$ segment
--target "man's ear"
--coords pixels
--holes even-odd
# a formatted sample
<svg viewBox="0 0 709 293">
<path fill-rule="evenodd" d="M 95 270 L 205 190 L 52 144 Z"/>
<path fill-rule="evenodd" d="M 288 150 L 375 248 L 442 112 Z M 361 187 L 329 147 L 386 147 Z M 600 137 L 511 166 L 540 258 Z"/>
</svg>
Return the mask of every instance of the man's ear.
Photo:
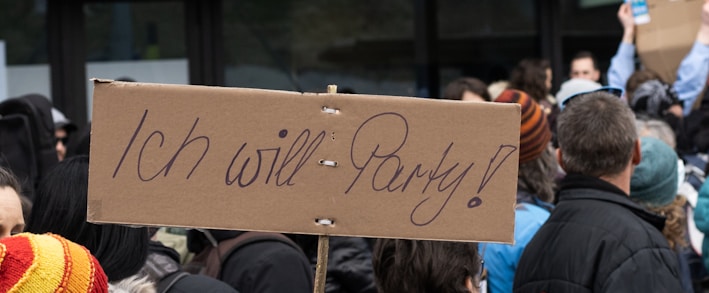
<svg viewBox="0 0 709 293">
<path fill-rule="evenodd" d="M 566 170 L 563 161 L 563 157 L 562 152 L 560 148 L 557 148 L 556 151 L 556 157 L 558 165 L 564 170 Z"/>
<path fill-rule="evenodd" d="M 638 165 L 641 161 L 642 157 L 641 152 L 641 144 L 640 139 L 637 139 L 635 142 L 632 154 L 632 164 L 634 165 Z"/>
<path fill-rule="evenodd" d="M 465 283 L 466 288 L 472 293 L 477 292 L 479 292 L 473 284 L 473 278 L 469 276 L 469 277 L 466 278 Z"/>
</svg>

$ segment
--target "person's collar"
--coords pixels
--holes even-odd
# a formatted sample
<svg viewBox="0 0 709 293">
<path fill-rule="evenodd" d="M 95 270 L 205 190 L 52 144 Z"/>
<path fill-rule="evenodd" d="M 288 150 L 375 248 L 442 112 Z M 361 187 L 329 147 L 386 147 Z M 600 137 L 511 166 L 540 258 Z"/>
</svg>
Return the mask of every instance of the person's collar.
<svg viewBox="0 0 709 293">
<path fill-rule="evenodd" d="M 174 249 L 170 247 L 165 246 L 164 244 L 158 241 L 154 241 L 150 240 L 149 243 L 148 249 L 150 253 L 155 253 L 166 256 L 175 261 L 178 263 L 180 262 L 180 256 L 178 252 Z"/>
<path fill-rule="evenodd" d="M 545 209 L 550 212 L 554 209 L 554 204 L 543 201 L 533 194 L 526 189 L 522 188 L 518 185 L 517 195 L 516 202 L 518 204 L 525 203 L 535 205 L 541 208 Z"/>
<path fill-rule="evenodd" d="M 666 219 L 665 217 L 651 212 L 641 206 L 637 203 L 631 200 L 626 193 L 616 186 L 606 181 L 599 178 L 585 175 L 571 173 L 566 175 L 560 184 L 560 190 L 557 198 L 561 201 L 581 199 L 587 199 L 600 200 L 615 203 L 624 206 L 636 215 L 655 227 L 661 232 L 664 227 Z M 604 194 L 581 192 L 568 192 L 573 189 L 590 189 L 603 191 L 613 194 L 609 196 Z"/>
<path fill-rule="evenodd" d="M 630 196 L 622 190 L 616 186 L 602 179 L 594 177 L 575 173 L 571 173 L 566 175 L 559 185 L 561 190 L 567 189 L 586 188 L 598 189 L 627 197 Z"/>
</svg>

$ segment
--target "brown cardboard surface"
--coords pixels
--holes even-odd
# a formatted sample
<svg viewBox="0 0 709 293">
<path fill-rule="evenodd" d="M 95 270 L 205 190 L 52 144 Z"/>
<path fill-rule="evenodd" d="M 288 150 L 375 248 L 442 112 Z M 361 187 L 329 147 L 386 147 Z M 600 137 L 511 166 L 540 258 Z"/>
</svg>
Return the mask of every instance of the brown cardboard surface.
<svg viewBox="0 0 709 293">
<path fill-rule="evenodd" d="M 643 64 L 648 68 L 656 72 L 667 82 L 672 83 L 676 78 L 676 72 L 682 60 L 690 50 L 695 40 L 701 21 L 701 11 L 704 0 L 647 0 L 650 17 L 650 22 L 646 24 L 637 26 L 636 40 L 637 50 Z"/>
<path fill-rule="evenodd" d="M 268 90 L 95 81 L 90 166 L 88 220 L 92 222 L 270 231 L 295 233 L 444 240 L 512 242 L 518 159 L 520 109 L 518 104 L 477 103 L 372 95 L 310 94 Z M 335 225 L 325 226 L 316 223 L 316 219 L 332 219 Z M 337 161 L 337 167 L 322 165 L 320 160 Z M 323 112 L 323 106 L 338 110 L 333 114 Z"/>
</svg>

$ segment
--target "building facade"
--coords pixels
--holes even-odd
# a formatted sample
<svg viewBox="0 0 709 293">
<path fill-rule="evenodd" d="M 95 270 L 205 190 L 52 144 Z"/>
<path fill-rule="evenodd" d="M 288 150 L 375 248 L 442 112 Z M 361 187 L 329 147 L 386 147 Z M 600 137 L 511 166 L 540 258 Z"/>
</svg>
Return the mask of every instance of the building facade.
<svg viewBox="0 0 709 293">
<path fill-rule="evenodd" d="M 597 56 L 601 70 L 605 72 L 621 38 L 622 30 L 615 14 L 622 0 L 312 0 L 301 1 L 281 0 L 159 0 L 109 1 L 85 0 L 0 0 L 0 39 L 4 44 L 7 85 L 0 96 L 11 97 L 34 92 L 45 94 L 72 120 L 82 124 L 91 119 L 91 78 L 117 79 L 127 77 L 144 82 L 211 85 L 316 92 L 323 92 L 329 83 L 349 88 L 358 93 L 426 97 L 437 98 L 446 83 L 460 76 L 473 76 L 488 82 L 505 79 L 510 69 L 523 57 L 549 58 L 553 67 L 555 89 L 567 78 L 570 58 L 579 50 L 589 50 Z"/>
</svg>

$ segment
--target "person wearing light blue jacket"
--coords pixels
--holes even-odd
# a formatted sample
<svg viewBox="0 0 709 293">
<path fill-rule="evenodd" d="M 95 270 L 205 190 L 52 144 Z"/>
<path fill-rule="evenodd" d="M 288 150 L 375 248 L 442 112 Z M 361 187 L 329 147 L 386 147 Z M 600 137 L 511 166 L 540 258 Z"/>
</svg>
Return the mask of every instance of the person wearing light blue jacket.
<svg viewBox="0 0 709 293">
<path fill-rule="evenodd" d="M 705 2 L 702 9 L 702 22 L 695 42 L 690 51 L 685 57 L 680 64 L 677 73 L 677 79 L 672 85 L 683 105 L 683 113 L 685 117 L 690 113 L 696 99 L 703 89 L 705 85 L 709 71 L 709 2 Z M 611 60 L 611 64 L 607 75 L 609 86 L 625 88 L 628 80 L 635 71 L 634 61 L 635 51 L 634 39 L 635 35 L 635 26 L 631 10 L 629 4 L 623 3 L 618 12 L 618 17 L 624 29 L 623 37 L 617 52 Z"/>
<path fill-rule="evenodd" d="M 484 266 L 487 271 L 487 288 L 489 293 L 512 292 L 514 277 L 518 262 L 526 246 L 540 228 L 547 220 L 553 207 L 554 191 L 554 179 L 558 169 L 558 165 L 553 151 L 549 145 L 551 138 L 551 132 L 546 122 L 546 116 L 539 105 L 534 100 L 522 91 L 505 90 L 495 102 L 519 103 L 521 107 L 521 116 L 518 185 L 516 199 L 514 233 L 514 245 L 486 243 L 480 244 L 479 250 L 484 260 Z"/>
<path fill-rule="evenodd" d="M 553 205 L 549 203 L 539 200 L 536 196 L 522 190 L 518 190 L 518 203 L 515 208 L 514 245 L 486 243 L 488 244 L 480 244 L 479 250 L 482 255 L 485 262 L 484 266 L 487 271 L 487 276 L 488 292 L 493 293 L 512 292 L 515 272 L 523 251 L 539 229 L 546 221 L 549 217 Z M 537 201 L 539 204 L 523 202 L 525 200 L 530 200 Z"/>
</svg>

